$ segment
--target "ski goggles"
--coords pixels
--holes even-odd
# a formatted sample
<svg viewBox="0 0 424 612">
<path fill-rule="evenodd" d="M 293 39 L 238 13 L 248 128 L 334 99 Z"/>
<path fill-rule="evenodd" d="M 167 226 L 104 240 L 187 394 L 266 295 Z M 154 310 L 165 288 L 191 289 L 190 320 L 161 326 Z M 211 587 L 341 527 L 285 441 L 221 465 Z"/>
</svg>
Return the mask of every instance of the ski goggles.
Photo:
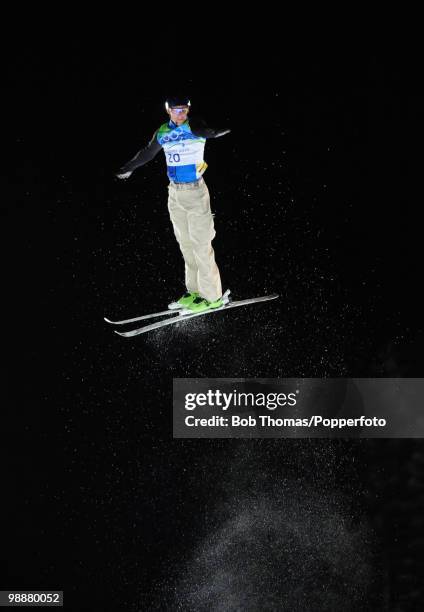
<svg viewBox="0 0 424 612">
<path fill-rule="evenodd" d="M 170 108 L 171 112 L 172 112 L 180 114 L 188 112 L 189 108 L 188 107 L 182 108 L 172 108 L 172 107 Z"/>
</svg>

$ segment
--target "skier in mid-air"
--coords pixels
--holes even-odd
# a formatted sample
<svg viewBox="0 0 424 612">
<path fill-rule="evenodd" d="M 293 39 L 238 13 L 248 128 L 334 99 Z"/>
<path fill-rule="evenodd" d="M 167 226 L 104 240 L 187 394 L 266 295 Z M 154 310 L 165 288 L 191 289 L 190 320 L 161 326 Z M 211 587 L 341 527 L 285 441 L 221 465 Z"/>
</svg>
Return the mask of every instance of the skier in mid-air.
<svg viewBox="0 0 424 612">
<path fill-rule="evenodd" d="M 127 179 L 135 169 L 153 159 L 162 148 L 165 153 L 169 183 L 168 208 L 176 237 L 184 258 L 186 293 L 170 307 L 184 308 L 194 312 L 201 312 L 223 306 L 222 289 L 220 276 L 211 242 L 215 236 L 214 221 L 211 211 L 209 191 L 202 176 L 207 167 L 204 157 L 204 150 L 206 139 L 219 137 L 229 133 L 229 129 L 212 129 L 200 118 L 188 118 L 191 102 L 186 96 L 167 98 L 165 105 L 170 120 L 157 129 L 147 147 L 139 151 L 130 161 L 120 168 L 116 176 L 121 179 Z"/>
</svg>

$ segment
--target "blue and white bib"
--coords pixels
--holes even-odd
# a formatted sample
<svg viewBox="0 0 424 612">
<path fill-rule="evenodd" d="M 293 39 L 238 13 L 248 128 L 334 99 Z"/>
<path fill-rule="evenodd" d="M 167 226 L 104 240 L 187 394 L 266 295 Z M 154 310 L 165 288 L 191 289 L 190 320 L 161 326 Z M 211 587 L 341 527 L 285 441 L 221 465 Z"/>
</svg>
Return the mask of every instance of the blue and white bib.
<svg viewBox="0 0 424 612">
<path fill-rule="evenodd" d="M 165 154 L 167 166 L 167 173 L 170 180 L 181 183 L 195 181 L 200 178 L 207 168 L 207 164 L 204 160 L 204 151 L 206 139 L 195 135 L 191 131 L 188 120 L 178 127 L 172 120 L 160 126 L 157 135 L 157 141 L 163 148 Z"/>
</svg>

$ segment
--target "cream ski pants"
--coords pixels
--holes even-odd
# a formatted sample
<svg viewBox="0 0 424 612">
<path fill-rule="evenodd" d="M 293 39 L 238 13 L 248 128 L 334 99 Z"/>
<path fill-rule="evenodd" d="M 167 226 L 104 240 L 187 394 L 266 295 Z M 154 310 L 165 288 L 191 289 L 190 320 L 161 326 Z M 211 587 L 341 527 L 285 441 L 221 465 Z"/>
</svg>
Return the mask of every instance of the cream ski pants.
<svg viewBox="0 0 424 612">
<path fill-rule="evenodd" d="M 184 258 L 185 266 L 185 284 L 188 292 L 197 292 L 209 301 L 214 301 L 222 297 L 222 289 L 220 276 L 211 242 L 215 236 L 214 221 L 211 213 L 209 192 L 204 179 L 200 178 L 198 182 L 177 184 L 170 181 L 169 187 L 168 208 L 175 235 Z"/>
</svg>

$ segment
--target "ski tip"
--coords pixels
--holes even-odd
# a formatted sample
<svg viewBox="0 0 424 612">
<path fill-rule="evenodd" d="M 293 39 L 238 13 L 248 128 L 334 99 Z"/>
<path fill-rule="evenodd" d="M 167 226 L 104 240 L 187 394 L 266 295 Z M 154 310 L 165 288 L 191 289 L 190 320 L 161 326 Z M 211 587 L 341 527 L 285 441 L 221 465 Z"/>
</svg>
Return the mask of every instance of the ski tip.
<svg viewBox="0 0 424 612">
<path fill-rule="evenodd" d="M 111 324 L 115 324 L 115 322 L 105 317 L 104 316 L 104 321 Z"/>
</svg>

